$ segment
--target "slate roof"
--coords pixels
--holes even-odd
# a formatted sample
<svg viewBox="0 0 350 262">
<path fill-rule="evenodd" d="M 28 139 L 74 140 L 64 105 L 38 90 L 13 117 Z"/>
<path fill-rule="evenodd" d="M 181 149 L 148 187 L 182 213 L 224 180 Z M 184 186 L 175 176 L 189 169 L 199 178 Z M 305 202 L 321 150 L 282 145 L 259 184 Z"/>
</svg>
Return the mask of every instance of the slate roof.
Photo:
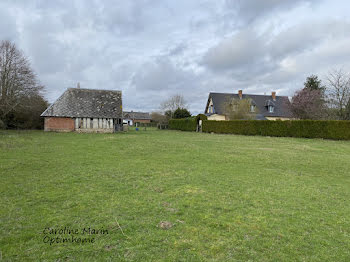
<svg viewBox="0 0 350 262">
<path fill-rule="evenodd" d="M 100 118 L 122 118 L 122 96 L 121 91 L 105 90 L 90 89 L 72 88 L 68 88 L 60 97 L 41 114 L 41 116 L 46 117 L 77 117 Z"/>
<path fill-rule="evenodd" d="M 124 119 L 128 119 L 145 120 L 151 120 L 151 116 L 150 115 L 148 112 L 135 112 L 131 111 L 133 112 L 123 112 L 123 117 Z"/>
<path fill-rule="evenodd" d="M 266 117 L 283 117 L 290 118 L 292 117 L 292 113 L 290 109 L 290 102 L 287 96 L 276 96 L 276 100 L 273 100 L 272 95 L 257 95 L 243 94 L 242 99 L 251 99 L 253 104 L 256 105 L 257 110 L 258 114 L 257 115 L 260 120 Z M 234 98 L 239 99 L 239 94 L 221 93 L 210 93 L 209 96 L 208 101 L 205 112 L 207 112 L 207 109 L 210 98 L 212 98 L 214 110 L 215 114 L 225 115 L 224 110 L 226 102 L 230 101 Z M 268 109 L 268 105 L 272 105 L 275 107 L 273 113 L 270 113 Z"/>
</svg>

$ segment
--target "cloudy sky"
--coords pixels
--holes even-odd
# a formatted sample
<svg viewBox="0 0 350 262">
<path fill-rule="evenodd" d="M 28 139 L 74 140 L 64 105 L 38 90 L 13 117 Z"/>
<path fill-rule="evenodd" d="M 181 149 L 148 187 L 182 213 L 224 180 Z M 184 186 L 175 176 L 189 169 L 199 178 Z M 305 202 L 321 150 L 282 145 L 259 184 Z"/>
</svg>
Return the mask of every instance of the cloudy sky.
<svg viewBox="0 0 350 262">
<path fill-rule="evenodd" d="M 75 87 L 78 81 L 82 88 L 109 89 L 122 90 L 124 109 L 150 111 L 157 110 L 161 101 L 175 94 L 183 94 L 192 113 L 198 113 L 204 110 L 209 91 L 233 93 L 242 88 L 245 93 L 260 94 L 276 91 L 281 95 L 293 96 L 294 91 L 301 88 L 307 75 L 317 74 L 323 79 L 332 68 L 341 68 L 350 72 L 350 1 L 344 0 L 143 0 L 73 0 L 69 1 L 61 0 L 50 1 L 44 0 L 0 0 L 0 40 L 8 39 L 16 43 L 30 60 L 42 84 L 46 86 L 46 98 L 52 103 L 67 87 Z"/>
</svg>

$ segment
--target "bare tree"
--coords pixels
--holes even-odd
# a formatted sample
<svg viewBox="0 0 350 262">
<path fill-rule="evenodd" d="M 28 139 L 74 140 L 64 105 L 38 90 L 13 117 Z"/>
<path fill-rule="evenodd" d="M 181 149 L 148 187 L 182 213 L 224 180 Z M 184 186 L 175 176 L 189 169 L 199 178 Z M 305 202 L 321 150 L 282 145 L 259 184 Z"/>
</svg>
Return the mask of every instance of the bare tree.
<svg viewBox="0 0 350 262">
<path fill-rule="evenodd" d="M 170 110 L 172 114 L 173 114 L 176 109 L 181 108 L 185 108 L 186 106 L 186 102 L 183 96 L 181 95 L 174 95 L 165 101 L 161 103 L 161 109 L 164 111 L 168 111 Z"/>
<path fill-rule="evenodd" d="M 24 98 L 29 98 L 38 96 L 43 87 L 39 86 L 34 73 L 31 68 L 28 60 L 15 45 L 9 41 L 2 41 L 0 44 L 0 119 L 4 119 L 8 113 L 20 107 L 27 107 L 31 105 L 21 103 Z"/>
<path fill-rule="evenodd" d="M 158 124 L 167 124 L 169 119 L 168 118 L 167 116 L 162 114 L 163 113 L 157 112 L 153 112 L 152 111 L 151 116 L 152 121 Z"/>
<path fill-rule="evenodd" d="M 318 89 L 305 88 L 296 92 L 292 99 L 291 108 L 294 117 L 300 119 L 313 119 L 313 120 L 326 118 L 326 106 L 324 101 L 323 94 L 322 90 Z"/>
<path fill-rule="evenodd" d="M 257 108 L 252 104 L 252 100 L 250 99 L 236 99 L 234 98 L 229 100 L 224 103 L 224 107 L 225 115 L 229 118 L 227 119 L 232 120 L 244 119 L 246 120 L 255 119 L 255 117 L 258 112 L 257 113 Z"/>
<path fill-rule="evenodd" d="M 349 98 L 346 108 L 346 120 L 350 120 L 350 98 Z"/>
<path fill-rule="evenodd" d="M 327 77 L 328 82 L 327 91 L 328 94 L 330 107 L 336 109 L 338 114 L 338 118 L 342 120 L 346 119 L 346 107 L 348 102 L 350 98 L 350 78 L 349 74 L 344 73 L 341 69 L 337 70 L 334 70 L 329 73 Z"/>
</svg>

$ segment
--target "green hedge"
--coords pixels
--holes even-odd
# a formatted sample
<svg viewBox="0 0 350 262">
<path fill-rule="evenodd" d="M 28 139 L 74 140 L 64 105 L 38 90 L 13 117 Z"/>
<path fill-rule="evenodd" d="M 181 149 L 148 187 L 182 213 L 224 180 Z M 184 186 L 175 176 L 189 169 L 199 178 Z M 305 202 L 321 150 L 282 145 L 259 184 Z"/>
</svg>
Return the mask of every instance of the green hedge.
<svg viewBox="0 0 350 262">
<path fill-rule="evenodd" d="M 196 123 L 197 122 L 200 120 L 207 120 L 208 119 L 206 115 L 202 114 L 198 114 L 195 119 L 196 119 Z"/>
<path fill-rule="evenodd" d="M 288 137 L 318 138 L 341 140 L 350 140 L 350 121 L 333 121 L 303 120 L 281 121 L 270 121 L 248 120 L 222 121 L 208 121 L 203 121 L 202 132 L 210 132 L 226 134 L 255 135 L 265 136 Z"/>
<path fill-rule="evenodd" d="M 172 119 L 170 120 L 169 121 L 169 129 L 187 131 L 196 131 L 197 124 L 195 119 Z"/>
</svg>

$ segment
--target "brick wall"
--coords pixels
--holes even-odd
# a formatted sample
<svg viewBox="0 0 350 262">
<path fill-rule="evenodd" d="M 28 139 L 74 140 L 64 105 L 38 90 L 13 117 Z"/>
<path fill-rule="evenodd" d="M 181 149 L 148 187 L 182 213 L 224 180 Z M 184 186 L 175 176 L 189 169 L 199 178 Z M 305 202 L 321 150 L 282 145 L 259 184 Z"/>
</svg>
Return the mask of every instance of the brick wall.
<svg viewBox="0 0 350 262">
<path fill-rule="evenodd" d="M 136 122 L 143 123 L 150 123 L 151 122 L 148 118 L 147 120 L 143 119 L 136 119 L 135 118 L 134 123 Z"/>
<path fill-rule="evenodd" d="M 50 117 L 46 117 L 45 119 L 44 126 L 44 130 L 47 131 L 48 131 L 69 132 L 74 131 L 75 127 L 74 123 L 74 119 L 70 118 Z"/>
</svg>

